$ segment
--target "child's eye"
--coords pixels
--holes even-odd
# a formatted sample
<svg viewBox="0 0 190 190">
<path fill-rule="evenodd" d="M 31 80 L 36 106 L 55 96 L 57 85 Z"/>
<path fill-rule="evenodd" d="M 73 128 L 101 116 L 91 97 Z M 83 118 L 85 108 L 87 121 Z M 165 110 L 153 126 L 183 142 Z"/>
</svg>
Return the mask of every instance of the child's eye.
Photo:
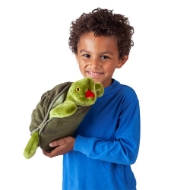
<svg viewBox="0 0 190 190">
<path fill-rule="evenodd" d="M 100 57 L 102 58 L 100 59 L 109 59 L 109 57 L 104 55 Z"/>
<path fill-rule="evenodd" d="M 88 54 L 83 54 L 82 56 L 85 58 L 90 58 L 90 55 Z"/>
</svg>

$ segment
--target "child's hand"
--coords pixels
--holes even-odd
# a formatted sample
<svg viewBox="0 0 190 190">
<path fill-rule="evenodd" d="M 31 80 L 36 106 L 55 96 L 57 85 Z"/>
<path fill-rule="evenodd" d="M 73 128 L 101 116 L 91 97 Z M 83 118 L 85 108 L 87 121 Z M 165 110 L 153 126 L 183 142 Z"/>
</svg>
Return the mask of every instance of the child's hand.
<svg viewBox="0 0 190 190">
<path fill-rule="evenodd" d="M 51 147 L 56 147 L 55 149 L 50 152 L 50 153 L 43 150 L 43 154 L 51 158 L 56 156 L 66 154 L 68 152 L 72 151 L 73 149 L 74 144 L 75 140 L 76 139 L 70 136 L 68 137 L 67 137 L 54 141 L 51 143 L 50 144 Z"/>
</svg>

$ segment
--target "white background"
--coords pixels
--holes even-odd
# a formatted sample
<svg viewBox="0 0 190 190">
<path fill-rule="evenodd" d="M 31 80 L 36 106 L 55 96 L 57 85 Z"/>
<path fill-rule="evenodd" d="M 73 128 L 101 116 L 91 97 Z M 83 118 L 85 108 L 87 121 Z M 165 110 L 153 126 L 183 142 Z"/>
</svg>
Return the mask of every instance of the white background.
<svg viewBox="0 0 190 190">
<path fill-rule="evenodd" d="M 189 132 L 190 120 L 190 70 L 188 64 L 190 64 L 190 23 L 190 16 L 188 0 L 160 0 L 130 1 L 126 0 L 108 1 L 98 0 L 94 1 L 32 0 L 11 0 L 0 0 L 0 117 L 1 121 L 0 130 L 0 174 L 1 178 L 0 185 L 0 190 L 23 189 L 32 190 L 51 189 L 60 190 L 62 177 L 62 156 L 51 159 L 43 156 L 39 148 L 34 157 L 28 160 L 23 157 L 23 150 L 29 138 L 29 126 L 31 113 L 43 93 L 61 82 L 73 81 L 82 77 L 74 57 L 68 47 L 68 40 L 70 23 L 84 12 L 88 12 L 97 7 L 113 9 L 115 13 L 123 14 L 129 18 L 131 24 L 136 30 L 133 38 L 135 45 L 131 50 L 129 59 L 123 68 L 115 71 L 114 78 L 134 88 L 138 95 L 140 101 L 142 126 L 140 151 L 136 162 L 132 167 L 136 177 L 138 190 L 190 190 L 189 178 L 190 174 L 190 137 Z"/>
</svg>

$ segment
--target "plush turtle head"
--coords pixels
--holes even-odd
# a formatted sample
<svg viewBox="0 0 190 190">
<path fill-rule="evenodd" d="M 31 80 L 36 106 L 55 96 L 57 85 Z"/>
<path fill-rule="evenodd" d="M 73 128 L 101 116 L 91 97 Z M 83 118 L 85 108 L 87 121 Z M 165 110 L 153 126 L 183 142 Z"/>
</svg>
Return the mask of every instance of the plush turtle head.
<svg viewBox="0 0 190 190">
<path fill-rule="evenodd" d="M 67 95 L 66 100 L 73 101 L 76 105 L 83 106 L 89 106 L 95 103 L 95 102 L 97 98 L 102 96 L 104 92 L 104 88 L 102 84 L 98 82 L 94 82 L 93 79 L 89 78 L 84 78 L 75 82 L 73 82 L 68 91 Z"/>
</svg>

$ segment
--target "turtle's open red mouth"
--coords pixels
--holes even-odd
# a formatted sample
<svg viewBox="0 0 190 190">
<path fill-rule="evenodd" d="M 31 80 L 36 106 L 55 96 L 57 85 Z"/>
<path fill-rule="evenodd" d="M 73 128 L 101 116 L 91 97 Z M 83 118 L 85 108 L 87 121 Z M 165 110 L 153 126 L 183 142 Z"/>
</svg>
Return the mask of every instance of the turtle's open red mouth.
<svg viewBox="0 0 190 190">
<path fill-rule="evenodd" d="M 95 95 L 92 91 L 88 90 L 85 94 L 86 98 L 91 98 L 95 97 Z"/>
</svg>

